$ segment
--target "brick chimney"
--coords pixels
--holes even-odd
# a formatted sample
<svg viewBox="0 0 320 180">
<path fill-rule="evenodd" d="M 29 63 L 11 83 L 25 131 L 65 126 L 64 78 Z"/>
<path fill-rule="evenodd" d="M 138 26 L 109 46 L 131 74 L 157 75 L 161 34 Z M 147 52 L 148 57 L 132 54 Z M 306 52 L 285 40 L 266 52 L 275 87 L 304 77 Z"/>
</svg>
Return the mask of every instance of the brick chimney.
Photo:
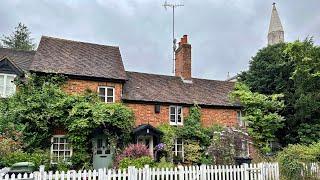
<svg viewBox="0 0 320 180">
<path fill-rule="evenodd" d="M 175 76 L 179 76 L 180 77 L 184 80 L 191 80 L 191 46 L 192 45 L 188 44 L 188 40 L 187 35 L 184 35 L 181 39 L 179 43 L 179 46 L 175 52 Z"/>
</svg>

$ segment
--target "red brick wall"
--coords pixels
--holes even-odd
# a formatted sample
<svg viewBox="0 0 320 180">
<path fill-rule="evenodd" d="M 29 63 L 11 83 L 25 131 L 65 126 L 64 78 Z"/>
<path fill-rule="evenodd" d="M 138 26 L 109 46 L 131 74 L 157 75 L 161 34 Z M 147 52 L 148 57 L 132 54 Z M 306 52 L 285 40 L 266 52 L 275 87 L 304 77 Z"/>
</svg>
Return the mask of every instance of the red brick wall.
<svg viewBox="0 0 320 180">
<path fill-rule="evenodd" d="M 76 93 L 81 93 L 88 89 L 92 90 L 93 92 L 97 92 L 98 90 L 98 86 L 105 86 L 114 87 L 115 89 L 115 101 L 117 102 L 121 102 L 122 92 L 122 85 L 121 83 L 117 83 L 102 81 L 83 80 L 73 79 L 69 79 L 64 87 L 64 89 L 66 92 L 71 94 Z"/>
<path fill-rule="evenodd" d="M 233 109 L 224 109 L 206 108 L 202 108 L 201 111 L 201 120 L 203 125 L 207 127 L 209 127 L 214 124 L 220 124 L 228 126 L 236 126 L 237 124 L 237 110 Z"/>
<path fill-rule="evenodd" d="M 127 106 L 131 108 L 133 111 L 135 115 L 136 122 L 136 126 L 140 125 L 141 124 L 146 124 L 148 123 L 155 127 L 165 123 L 169 123 L 169 106 L 167 105 L 161 105 L 161 108 L 160 113 L 156 114 L 154 110 L 155 106 L 156 105 L 146 104 L 141 104 L 127 103 Z M 202 118 L 201 120 L 203 125 L 207 127 L 217 123 L 230 126 L 236 125 L 237 121 L 237 114 L 236 110 L 230 109 L 222 109 L 206 108 L 202 108 L 201 110 Z M 183 107 L 183 114 L 184 120 L 188 115 L 189 111 L 189 107 Z"/>
</svg>

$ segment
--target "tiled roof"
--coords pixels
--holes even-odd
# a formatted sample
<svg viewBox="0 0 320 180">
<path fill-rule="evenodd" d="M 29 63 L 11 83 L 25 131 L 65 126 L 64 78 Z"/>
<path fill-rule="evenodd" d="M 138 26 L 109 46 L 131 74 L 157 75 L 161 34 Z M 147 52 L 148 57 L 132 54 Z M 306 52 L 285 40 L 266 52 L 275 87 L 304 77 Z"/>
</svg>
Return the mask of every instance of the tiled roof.
<svg viewBox="0 0 320 180">
<path fill-rule="evenodd" d="M 49 73 L 59 73 L 69 75 L 73 75 L 89 77 L 102 78 L 122 80 L 126 80 L 126 75 L 122 61 L 119 48 L 118 47 L 101 45 L 95 44 L 61 39 L 43 36 L 42 36 L 41 40 L 33 61 L 30 67 L 30 71 Z"/>
<path fill-rule="evenodd" d="M 214 106 L 237 106 L 229 101 L 228 94 L 233 90 L 234 86 L 234 82 L 211 80 L 192 78 L 192 83 L 187 83 L 182 81 L 181 77 L 160 75 L 134 72 L 127 72 L 127 76 L 128 80 L 124 85 L 124 89 L 123 98 L 124 101 L 136 101 L 159 102 L 167 103 L 188 104 L 194 104 Z"/>
<path fill-rule="evenodd" d="M 35 53 L 35 51 L 26 51 L 16 50 L 4 48 L 0 48 L 0 60 L 1 60 L 5 57 L 9 58 L 11 61 L 21 69 L 24 71 L 28 71 L 33 58 Z"/>
</svg>

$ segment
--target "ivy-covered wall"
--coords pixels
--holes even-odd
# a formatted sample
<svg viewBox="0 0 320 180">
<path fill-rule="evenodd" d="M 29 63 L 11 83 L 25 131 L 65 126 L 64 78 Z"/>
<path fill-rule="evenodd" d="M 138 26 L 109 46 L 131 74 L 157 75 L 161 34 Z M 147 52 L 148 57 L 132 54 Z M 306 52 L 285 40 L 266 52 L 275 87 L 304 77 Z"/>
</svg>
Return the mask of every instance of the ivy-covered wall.
<svg viewBox="0 0 320 180">
<path fill-rule="evenodd" d="M 113 143 L 119 147 L 123 146 L 130 141 L 130 134 L 134 124 L 134 119 L 133 112 L 127 107 L 119 103 L 109 104 L 100 101 L 96 94 L 89 90 L 81 94 L 73 95 L 69 95 L 60 88 L 65 84 L 66 77 L 54 75 L 40 76 L 34 75 L 30 75 L 26 81 L 16 81 L 19 90 L 15 95 L 2 102 L 4 105 L 0 113 L 0 122 L 7 122 L 7 126 L 0 126 L 8 131 L 13 131 L 22 132 L 21 141 L 23 144 L 23 150 L 27 152 L 32 152 L 36 149 L 46 149 L 50 148 L 50 139 L 55 128 L 63 128 L 67 133 L 67 137 L 71 143 L 74 151 L 72 158 L 73 165 L 77 167 L 82 166 L 91 162 L 91 141 L 93 131 L 98 128 L 102 128 L 106 131 Z"/>
</svg>

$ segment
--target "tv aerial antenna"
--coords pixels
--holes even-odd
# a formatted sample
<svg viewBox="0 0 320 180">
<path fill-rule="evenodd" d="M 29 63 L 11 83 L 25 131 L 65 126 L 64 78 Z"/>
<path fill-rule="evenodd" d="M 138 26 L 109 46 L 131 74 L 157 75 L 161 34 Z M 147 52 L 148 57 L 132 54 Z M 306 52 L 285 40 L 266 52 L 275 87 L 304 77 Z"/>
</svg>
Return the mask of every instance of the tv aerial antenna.
<svg viewBox="0 0 320 180">
<path fill-rule="evenodd" d="M 178 4 L 168 3 L 166 0 L 164 4 L 163 5 L 166 11 L 168 8 L 172 8 L 172 37 L 173 47 L 172 51 L 173 50 L 172 54 L 173 66 L 172 73 L 174 73 L 175 67 L 175 51 L 177 47 L 176 47 L 175 30 L 175 8 L 180 7 L 185 5 L 181 4 Z"/>
</svg>

